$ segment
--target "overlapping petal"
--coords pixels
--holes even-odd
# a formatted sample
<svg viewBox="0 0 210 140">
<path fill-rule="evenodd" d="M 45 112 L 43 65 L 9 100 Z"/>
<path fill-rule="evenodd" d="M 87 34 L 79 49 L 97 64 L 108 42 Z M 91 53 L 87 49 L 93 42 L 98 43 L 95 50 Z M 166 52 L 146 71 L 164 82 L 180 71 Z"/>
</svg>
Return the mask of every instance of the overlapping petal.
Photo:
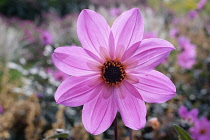
<svg viewBox="0 0 210 140">
<path fill-rule="evenodd" d="M 76 47 L 72 46 L 73 47 L 60 47 L 55 50 L 52 56 L 53 61 L 57 68 L 66 73 L 70 75 L 78 76 L 90 74 L 94 73 L 98 70 L 96 69 L 94 69 L 93 66 L 97 67 L 99 64 L 99 62 L 94 60 L 90 55 L 88 55 L 84 49 L 80 47 Z"/>
<path fill-rule="evenodd" d="M 143 37 L 144 25 L 140 11 L 136 8 L 134 8 L 121 14 L 114 22 L 111 29 L 113 33 L 115 39 L 116 45 L 116 50 L 120 50 L 121 45 L 122 46 L 126 47 L 124 48 L 126 49 L 135 43 L 142 40 Z"/>
<path fill-rule="evenodd" d="M 163 74 L 157 71 L 153 70 L 145 74 L 140 74 L 138 75 L 139 81 L 139 83 L 133 85 L 137 88 L 137 89 L 141 95 L 141 96 L 145 102 L 154 103 L 162 103 L 167 101 L 173 97 L 175 96 L 176 88 L 170 79 Z"/>
<path fill-rule="evenodd" d="M 110 31 L 110 28 L 105 19 L 99 14 L 91 10 L 84 9 L 80 14 L 78 18 L 77 25 L 77 31 L 78 37 L 83 47 L 88 50 L 98 55 L 99 57 L 99 48 L 102 47 L 106 47 L 108 48 L 109 43 L 108 43 Z"/>
<path fill-rule="evenodd" d="M 165 59 L 171 51 L 175 49 L 173 45 L 167 41 L 162 39 L 154 38 L 149 38 L 151 39 L 146 39 L 142 40 L 140 45 L 138 49 L 133 56 L 128 59 L 125 59 L 124 63 L 127 67 L 129 69 L 133 69 L 131 70 L 135 73 L 142 72 L 146 72 L 152 70 L 164 60 L 166 60 Z"/>
<path fill-rule="evenodd" d="M 64 81 L 61 84 L 58 88 L 55 94 L 55 99 L 58 104 L 62 104 L 62 105 L 74 107 L 75 106 L 79 106 L 84 104 L 91 100 L 96 96 L 97 96 L 98 92 L 100 92 L 103 86 L 102 84 L 94 82 L 99 80 L 97 75 L 88 75 L 86 76 L 82 76 L 78 77 L 72 76 L 68 78 Z M 92 84 L 93 83 L 95 84 Z"/>
<path fill-rule="evenodd" d="M 89 102 L 84 105 L 82 113 L 82 120 L 86 130 L 92 134 L 96 135 L 101 133 L 103 132 L 110 127 L 115 117 L 117 112 L 117 108 L 113 97 L 113 93 L 109 98 L 103 98 L 103 93 L 100 93 L 93 99 Z"/>
<path fill-rule="evenodd" d="M 114 94 L 115 96 L 116 102 L 120 113 L 123 121 L 126 126 L 132 129 L 136 130 L 140 129 L 145 126 L 146 120 L 146 107 L 144 101 L 138 98 L 137 98 L 130 93 L 133 91 L 127 91 L 125 98 L 121 98 L 119 97 L 120 95 L 118 94 L 119 90 Z"/>
</svg>

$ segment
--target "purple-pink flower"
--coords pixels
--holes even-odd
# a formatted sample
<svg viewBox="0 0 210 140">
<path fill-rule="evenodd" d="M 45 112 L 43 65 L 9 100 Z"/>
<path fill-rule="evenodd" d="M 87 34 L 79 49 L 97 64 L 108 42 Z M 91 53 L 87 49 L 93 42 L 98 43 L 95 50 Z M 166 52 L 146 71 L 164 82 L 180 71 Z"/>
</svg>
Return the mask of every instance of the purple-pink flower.
<svg viewBox="0 0 210 140">
<path fill-rule="evenodd" d="M 197 8 L 200 10 L 203 8 L 207 1 L 208 0 L 200 0 L 198 4 L 197 3 Z"/>
<path fill-rule="evenodd" d="M 185 69 L 189 69 L 193 67 L 192 66 L 196 63 L 196 47 L 195 45 L 190 43 L 190 39 L 183 36 L 180 36 L 178 39 L 178 43 L 182 50 L 182 52 L 177 56 L 178 60 L 178 62 L 179 66 L 180 66 Z"/>
<path fill-rule="evenodd" d="M 178 43 L 181 48 L 184 49 L 186 48 L 189 43 L 190 45 L 190 39 L 184 36 L 179 36 L 177 40 L 178 40 Z"/>
<path fill-rule="evenodd" d="M 171 28 L 169 32 L 170 37 L 174 38 L 175 37 L 178 35 L 179 31 L 177 28 Z"/>
<path fill-rule="evenodd" d="M 52 74 L 53 78 L 57 81 L 61 82 L 65 80 L 65 79 L 69 77 L 69 75 L 57 69 L 53 70 L 54 69 L 47 69 L 46 71 L 51 74 Z"/>
<path fill-rule="evenodd" d="M 153 32 L 145 32 L 143 36 L 143 39 L 153 38 L 157 38 L 157 34 L 156 34 Z"/>
<path fill-rule="evenodd" d="M 0 113 L 1 115 L 4 111 L 3 107 L 0 105 Z"/>
<path fill-rule="evenodd" d="M 187 109 L 185 106 L 181 106 L 178 111 L 180 117 L 185 120 L 191 123 L 193 123 L 197 120 L 198 114 L 198 109 L 196 108 L 189 111 Z"/>
<path fill-rule="evenodd" d="M 168 56 L 171 51 L 175 49 L 173 45 L 165 40 L 156 38 L 143 39 L 144 25 L 140 11 L 134 8 L 121 14 L 114 22 L 111 28 L 100 14 L 90 10 L 83 10 L 78 17 L 77 28 L 78 37 L 82 45 L 82 47 L 73 46 L 57 48 L 54 52 L 52 58 L 57 68 L 71 76 L 61 83 L 55 94 L 55 99 L 58 104 L 60 104 L 71 107 L 83 105 L 82 119 L 85 129 L 89 132 L 95 135 L 102 133 L 109 128 L 116 116 L 117 112 L 121 113 L 122 120 L 126 126 L 135 130 L 141 129 L 145 125 L 146 119 L 146 107 L 144 102 L 155 103 L 162 103 L 172 98 L 175 94 L 176 90 L 175 86 L 169 78 L 153 69 Z"/>
<path fill-rule="evenodd" d="M 114 7 L 116 8 L 111 8 L 110 11 L 109 11 L 111 16 L 115 17 L 119 16 L 122 12 L 122 10 L 118 7 Z"/>
<path fill-rule="evenodd" d="M 53 42 L 53 38 L 51 34 L 47 31 L 41 31 L 41 36 L 40 37 L 42 46 L 43 45 L 51 45 Z"/>
<path fill-rule="evenodd" d="M 193 19 L 197 17 L 198 15 L 198 11 L 196 10 L 192 10 L 188 12 L 188 17 L 191 19 Z"/>
<path fill-rule="evenodd" d="M 189 129 L 191 130 L 189 130 L 191 135 L 194 140 L 209 140 L 210 136 L 210 121 L 208 121 L 206 117 L 202 117 L 202 118 L 196 121 L 195 120 L 194 126 Z"/>
<path fill-rule="evenodd" d="M 59 70 L 56 70 L 52 72 L 53 76 L 55 80 L 61 82 L 65 80 L 67 77 L 68 79 L 68 75 L 65 73 Z"/>
</svg>

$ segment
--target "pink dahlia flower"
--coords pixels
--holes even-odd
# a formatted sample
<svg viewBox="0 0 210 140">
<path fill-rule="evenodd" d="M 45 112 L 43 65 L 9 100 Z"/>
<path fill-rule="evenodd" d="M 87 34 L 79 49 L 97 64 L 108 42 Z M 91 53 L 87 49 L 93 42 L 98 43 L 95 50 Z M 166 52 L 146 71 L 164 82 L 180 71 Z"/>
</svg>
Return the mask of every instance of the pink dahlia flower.
<svg viewBox="0 0 210 140">
<path fill-rule="evenodd" d="M 209 140 L 210 136 L 210 121 L 206 120 L 208 119 L 204 117 L 202 118 L 199 120 L 198 120 L 195 122 L 193 127 L 189 130 L 191 134 L 193 139 L 196 140 Z"/>
<path fill-rule="evenodd" d="M 109 26 L 104 18 L 99 14 L 90 10 L 83 10 L 78 17 L 77 28 L 78 37 L 83 47 L 72 46 L 68 47 L 60 47 L 55 50 L 52 57 L 55 64 L 60 70 L 72 76 L 66 79 L 58 88 L 55 94 L 55 99 L 58 104 L 60 104 L 71 107 L 83 105 L 82 119 L 85 129 L 89 132 L 96 135 L 101 133 L 108 129 L 116 116 L 117 112 L 121 113 L 122 120 L 126 126 L 136 130 L 144 127 L 146 120 L 146 107 L 144 102 L 155 103 L 162 103 L 170 99 L 175 95 L 176 89 L 170 79 L 160 72 L 153 70 L 156 66 L 162 62 L 174 48 L 172 44 L 164 40 L 156 38 L 146 39 L 142 40 L 143 36 L 144 26 L 143 20 L 139 10 L 135 8 L 123 13 L 116 19 L 111 28 Z"/>
</svg>

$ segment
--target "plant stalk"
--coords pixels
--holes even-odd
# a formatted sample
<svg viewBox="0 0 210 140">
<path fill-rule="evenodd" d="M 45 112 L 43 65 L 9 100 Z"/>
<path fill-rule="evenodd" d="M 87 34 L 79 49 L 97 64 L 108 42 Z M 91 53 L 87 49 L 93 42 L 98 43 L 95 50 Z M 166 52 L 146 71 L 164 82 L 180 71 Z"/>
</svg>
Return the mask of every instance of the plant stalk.
<svg viewBox="0 0 210 140">
<path fill-rule="evenodd" d="M 118 140 L 118 127 L 117 114 L 116 117 L 114 121 L 114 139 L 117 140 Z"/>
</svg>

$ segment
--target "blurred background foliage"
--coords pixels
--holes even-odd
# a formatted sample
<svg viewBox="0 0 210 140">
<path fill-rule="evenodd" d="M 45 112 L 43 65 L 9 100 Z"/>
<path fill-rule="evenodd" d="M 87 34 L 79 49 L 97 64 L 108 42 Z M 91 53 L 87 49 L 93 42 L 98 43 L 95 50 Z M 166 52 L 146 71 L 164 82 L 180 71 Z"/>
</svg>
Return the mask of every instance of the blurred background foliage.
<svg viewBox="0 0 210 140">
<path fill-rule="evenodd" d="M 0 12 L 5 15 L 9 17 L 18 17 L 22 19 L 26 19 L 33 20 L 37 18 L 43 19 L 42 18 L 42 14 L 48 12 L 52 10 L 57 12 L 60 16 L 63 16 L 69 13 L 77 13 L 83 9 L 88 8 L 88 0 L 1 0 L 0 3 Z"/>
</svg>

